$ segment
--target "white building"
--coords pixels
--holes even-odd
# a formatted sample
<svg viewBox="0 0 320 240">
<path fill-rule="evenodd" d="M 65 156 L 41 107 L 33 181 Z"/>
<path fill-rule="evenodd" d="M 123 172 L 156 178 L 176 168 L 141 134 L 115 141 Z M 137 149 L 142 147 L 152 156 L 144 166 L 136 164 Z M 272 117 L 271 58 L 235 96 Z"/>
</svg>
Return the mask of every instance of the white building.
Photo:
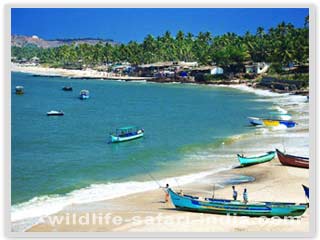
<svg viewBox="0 0 320 240">
<path fill-rule="evenodd" d="M 261 74 L 267 72 L 270 66 L 270 64 L 269 63 L 261 62 L 256 62 L 258 63 L 254 63 L 250 65 L 245 65 L 246 73 L 252 73 Z"/>
</svg>

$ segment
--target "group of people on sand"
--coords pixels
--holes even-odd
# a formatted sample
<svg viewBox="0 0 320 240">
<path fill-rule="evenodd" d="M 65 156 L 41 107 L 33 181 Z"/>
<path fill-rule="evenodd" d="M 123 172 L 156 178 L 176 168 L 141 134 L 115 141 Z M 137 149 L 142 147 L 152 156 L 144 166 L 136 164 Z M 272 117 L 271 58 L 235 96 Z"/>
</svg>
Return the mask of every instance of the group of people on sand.
<svg viewBox="0 0 320 240">
<path fill-rule="evenodd" d="M 166 186 L 162 188 L 166 189 L 165 190 L 165 202 L 166 204 L 169 200 L 169 194 L 168 190 L 169 188 L 169 184 L 166 184 Z M 248 202 L 248 192 L 246 188 L 244 188 L 243 195 L 243 200 L 246 205 Z M 236 201 L 238 196 L 238 192 L 236 191 L 235 186 L 232 186 L 232 196 L 234 201 Z"/>
<path fill-rule="evenodd" d="M 245 204 L 248 202 L 248 193 L 246 187 L 243 192 L 243 200 Z M 237 200 L 238 194 L 239 193 L 235 190 L 235 186 L 232 186 L 232 190 L 233 192 L 232 197 L 233 195 L 233 200 Z"/>
</svg>

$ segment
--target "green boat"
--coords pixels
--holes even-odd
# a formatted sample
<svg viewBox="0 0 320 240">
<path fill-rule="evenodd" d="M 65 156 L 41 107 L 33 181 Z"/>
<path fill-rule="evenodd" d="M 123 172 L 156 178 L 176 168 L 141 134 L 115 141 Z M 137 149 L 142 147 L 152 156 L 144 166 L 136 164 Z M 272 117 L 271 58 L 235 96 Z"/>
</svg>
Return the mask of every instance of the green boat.
<svg viewBox="0 0 320 240">
<path fill-rule="evenodd" d="M 133 140 L 144 136 L 144 129 L 133 126 L 127 126 L 129 127 L 124 127 L 116 129 L 115 133 L 110 134 L 110 141 L 111 143 L 115 143 Z"/>
<path fill-rule="evenodd" d="M 306 210 L 309 204 L 305 203 L 296 204 L 298 203 L 274 202 L 250 202 L 246 203 L 236 200 L 217 199 L 207 198 L 202 198 L 194 196 L 186 195 L 181 195 L 175 192 L 169 188 L 168 191 L 172 202 L 174 206 L 178 209 L 189 211 L 205 213 L 221 214 L 228 215 L 259 217 L 272 217 L 276 216 L 280 217 L 295 216 L 301 216 Z"/>
<path fill-rule="evenodd" d="M 270 161 L 275 157 L 275 151 L 270 151 L 265 154 L 260 156 L 248 157 L 242 156 L 244 155 L 237 154 L 238 159 L 242 167 L 243 166 L 248 166 L 253 165 Z"/>
</svg>

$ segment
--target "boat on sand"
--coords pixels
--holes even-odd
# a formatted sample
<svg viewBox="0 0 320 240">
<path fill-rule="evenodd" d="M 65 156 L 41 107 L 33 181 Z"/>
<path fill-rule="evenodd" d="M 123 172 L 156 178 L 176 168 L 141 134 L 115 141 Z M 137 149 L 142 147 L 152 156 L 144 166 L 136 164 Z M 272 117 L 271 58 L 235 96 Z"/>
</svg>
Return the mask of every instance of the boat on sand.
<svg viewBox="0 0 320 240">
<path fill-rule="evenodd" d="M 245 203 L 238 200 L 217 199 L 209 198 L 204 198 L 176 193 L 170 188 L 167 190 L 173 204 L 177 209 L 196 212 L 207 213 L 230 215 L 245 216 L 260 217 L 262 216 L 267 217 L 280 216 L 278 217 L 295 216 L 301 216 L 306 210 L 309 204 L 303 203 L 273 202 L 249 202 Z"/>
<path fill-rule="evenodd" d="M 282 165 L 297 167 L 304 168 L 309 168 L 309 158 L 305 157 L 301 157 L 292 155 L 286 154 L 277 149 L 276 150 L 278 158 Z"/>
<path fill-rule="evenodd" d="M 242 167 L 243 166 L 247 166 L 262 163 L 270 161 L 275 157 L 275 151 L 270 151 L 265 154 L 258 156 L 248 157 L 242 156 L 244 155 L 237 154 L 238 159 Z"/>
</svg>

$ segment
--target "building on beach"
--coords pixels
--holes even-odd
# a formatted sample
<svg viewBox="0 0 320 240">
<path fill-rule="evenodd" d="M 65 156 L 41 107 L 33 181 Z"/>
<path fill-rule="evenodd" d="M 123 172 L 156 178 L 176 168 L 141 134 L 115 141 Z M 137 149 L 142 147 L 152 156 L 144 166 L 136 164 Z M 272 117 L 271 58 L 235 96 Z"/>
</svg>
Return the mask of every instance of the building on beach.
<svg viewBox="0 0 320 240">
<path fill-rule="evenodd" d="M 267 72 L 270 66 L 270 64 L 269 63 L 261 62 L 255 62 L 257 63 L 253 63 L 245 65 L 245 73 L 251 74 L 249 73 L 258 74 L 262 74 Z"/>
</svg>

